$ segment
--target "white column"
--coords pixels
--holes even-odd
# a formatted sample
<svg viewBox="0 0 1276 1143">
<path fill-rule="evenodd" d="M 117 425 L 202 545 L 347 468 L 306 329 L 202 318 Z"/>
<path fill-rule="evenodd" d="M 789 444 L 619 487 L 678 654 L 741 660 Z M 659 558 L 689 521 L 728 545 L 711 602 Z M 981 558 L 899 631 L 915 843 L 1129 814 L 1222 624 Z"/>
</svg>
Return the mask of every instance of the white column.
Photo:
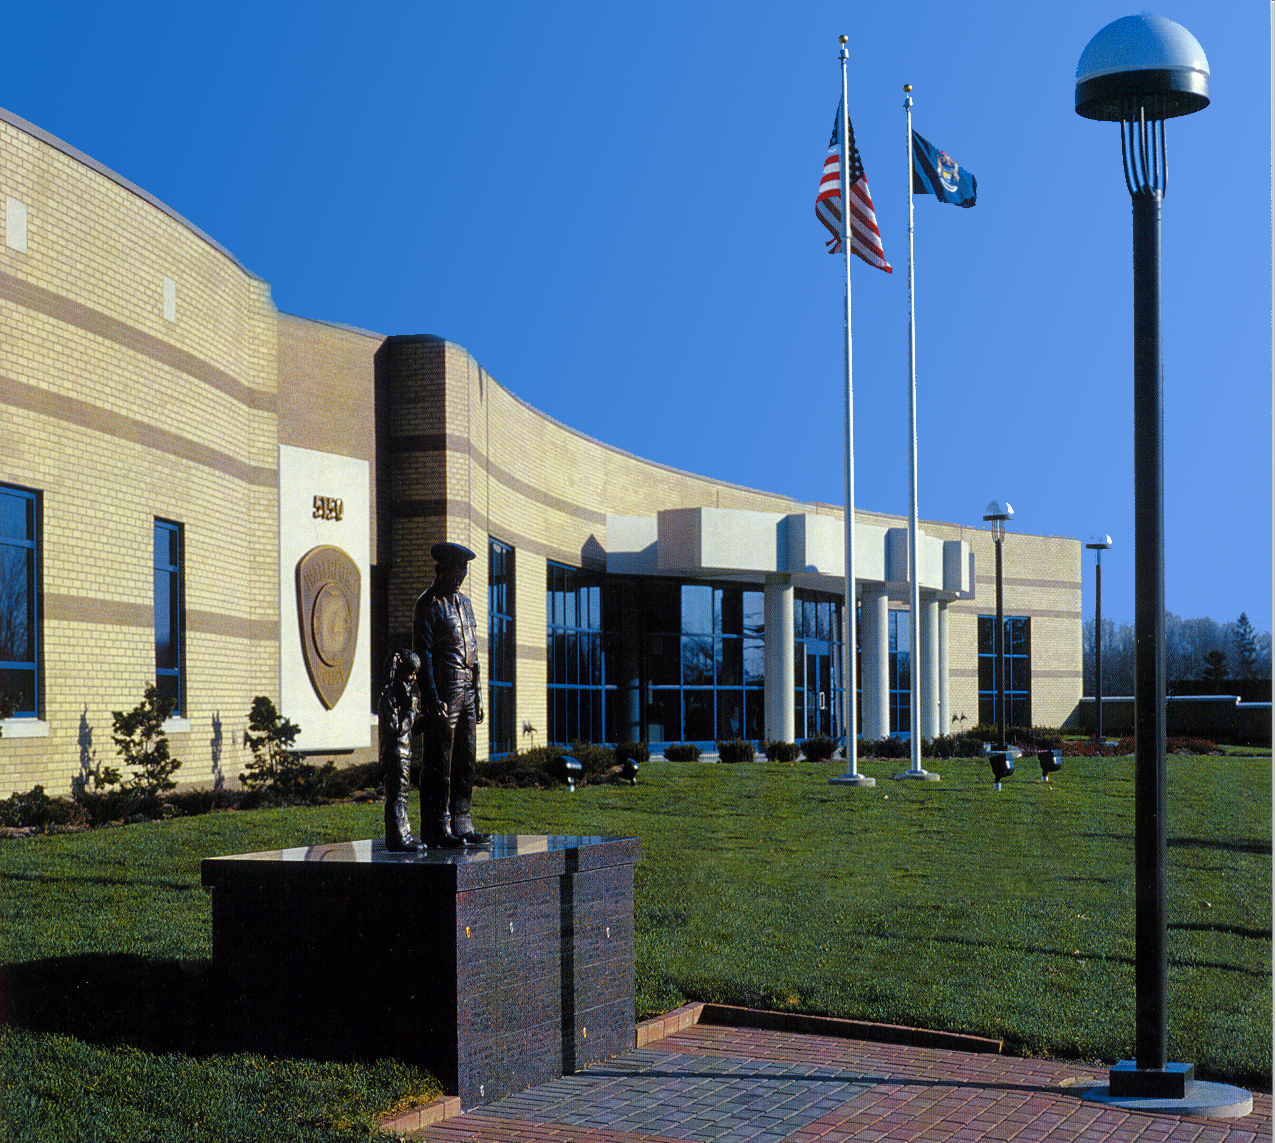
<svg viewBox="0 0 1276 1143">
<path fill-rule="evenodd" d="M 949 657 L 948 644 L 949 624 L 948 605 L 947 601 L 940 601 L 938 608 L 938 646 L 939 734 L 944 735 L 952 734 L 949 698 Z"/>
<path fill-rule="evenodd" d="M 784 575 L 767 575 L 764 594 L 765 616 L 764 642 L 765 682 L 765 734 L 769 741 L 795 742 L 794 699 L 794 590 L 791 577 Z"/>
<path fill-rule="evenodd" d="M 863 738 L 867 741 L 876 741 L 889 736 L 889 643 L 888 598 L 885 587 L 865 585 L 861 588 L 862 703 L 861 710 Z"/>
<path fill-rule="evenodd" d="M 932 740 L 939 734 L 939 649 L 938 645 L 939 607 L 938 599 L 931 593 L 921 594 L 919 605 L 919 650 L 915 658 L 916 668 L 919 672 L 920 732 L 923 738 Z"/>
</svg>

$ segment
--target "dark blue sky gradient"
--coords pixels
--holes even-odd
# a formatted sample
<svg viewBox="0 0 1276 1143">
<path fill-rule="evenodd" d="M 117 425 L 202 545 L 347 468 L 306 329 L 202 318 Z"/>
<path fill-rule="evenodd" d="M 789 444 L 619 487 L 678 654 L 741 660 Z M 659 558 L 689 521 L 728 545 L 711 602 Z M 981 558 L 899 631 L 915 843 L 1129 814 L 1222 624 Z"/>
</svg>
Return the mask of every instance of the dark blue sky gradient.
<svg viewBox="0 0 1276 1143">
<path fill-rule="evenodd" d="M 787 4 L 690 0 L 634 4 L 229 3 L 191 8 L 159 3 L 19 5 L 7 12 L 0 104 L 91 155 L 185 215 L 268 281 L 281 310 L 389 333 L 435 333 L 465 345 L 504 387 L 555 418 L 621 449 L 719 479 L 833 504 L 842 502 L 842 273 L 812 209 L 840 85 L 837 34 L 851 35 L 851 114 L 894 276 L 854 266 L 856 500 L 862 509 L 907 513 L 907 156 L 901 85 L 915 85 L 914 127 L 978 178 L 979 205 L 965 211 L 919 196 L 916 207 L 920 515 L 975 526 L 992 497 L 1012 502 L 1017 530 L 1082 538 L 1106 530 L 1116 545 L 1105 557 L 1104 615 L 1132 621 L 1131 223 L 1116 126 L 1083 121 L 1072 111 L 1075 63 L 1093 33 L 1133 9 L 1107 3 Z M 1202 43 L 1212 68 L 1210 108 L 1169 124 L 1170 178 L 1163 219 L 1168 607 L 1178 615 L 1233 620 L 1243 608 L 1260 631 L 1272 624 L 1272 440 L 1269 24 L 1267 4 L 1187 0 L 1156 12 L 1183 23 Z M 1093 561 L 1086 553 L 1085 610 L 1093 610 Z"/>
</svg>

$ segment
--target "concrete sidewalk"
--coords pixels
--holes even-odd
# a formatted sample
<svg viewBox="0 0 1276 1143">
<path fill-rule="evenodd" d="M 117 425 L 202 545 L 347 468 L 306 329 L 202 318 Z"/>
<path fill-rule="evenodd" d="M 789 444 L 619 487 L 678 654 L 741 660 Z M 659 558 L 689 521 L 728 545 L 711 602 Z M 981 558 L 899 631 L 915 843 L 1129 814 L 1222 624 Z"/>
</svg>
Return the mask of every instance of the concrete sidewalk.
<svg viewBox="0 0 1276 1143">
<path fill-rule="evenodd" d="M 435 1123 L 418 1127 L 408 1114 L 385 1126 L 437 1143 L 657 1143 L 671 1139 L 711 1143 L 842 1143 L 849 1140 L 929 1143 L 1057 1140 L 1063 1143 L 1254 1143 L 1272 1140 L 1272 1096 L 1256 1093 L 1253 1113 L 1241 1119 L 1207 1119 L 1127 1111 L 1081 1100 L 1082 1091 L 1108 1082 L 1105 1069 L 1003 1056 L 974 1041 L 974 1051 L 948 1046 L 919 1046 L 916 1035 L 913 1043 L 890 1043 L 789 1031 L 693 1022 L 699 1009 L 690 1008 L 640 1027 L 636 1049 L 578 1073 L 459 1115 Z"/>
</svg>

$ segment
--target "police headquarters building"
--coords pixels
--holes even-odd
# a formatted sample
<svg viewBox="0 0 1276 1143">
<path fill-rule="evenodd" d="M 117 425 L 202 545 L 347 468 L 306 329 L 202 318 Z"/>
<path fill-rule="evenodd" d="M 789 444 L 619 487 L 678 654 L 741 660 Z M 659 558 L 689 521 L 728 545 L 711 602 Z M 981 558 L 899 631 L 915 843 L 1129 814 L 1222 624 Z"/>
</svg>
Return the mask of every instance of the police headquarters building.
<svg viewBox="0 0 1276 1143">
<path fill-rule="evenodd" d="M 790 740 L 842 732 L 842 511 L 674 470 L 592 440 L 526 405 L 487 374 L 464 348 L 431 335 L 388 336 L 279 313 L 264 283 L 209 237 L 129 181 L 29 123 L 0 110 L 0 196 L 5 214 L 0 273 L 0 686 L 17 707 L 0 736 L 0 796 L 38 784 L 65 793 L 96 763 L 116 761 L 110 712 L 136 706 L 149 683 L 177 704 L 167 729 L 183 782 L 233 781 L 249 760 L 243 737 L 254 696 L 267 694 L 301 729 L 300 748 L 357 761 L 375 756 L 375 704 L 387 652 L 410 644 L 413 602 L 432 580 L 431 544 L 449 538 L 477 552 L 466 585 L 478 621 L 488 720 L 480 730 L 480 756 L 542 743 L 639 741 Z M 923 736 L 993 720 L 994 552 L 986 527 L 923 522 L 919 544 L 919 647 L 909 648 L 906 520 L 856 512 L 861 732 L 868 740 L 909 729 L 909 669 L 918 671 Z M 1012 724 L 1061 725 L 1074 719 L 1081 694 L 1081 550 L 1074 539 L 1010 533 L 1004 551 L 1008 718 Z"/>
</svg>

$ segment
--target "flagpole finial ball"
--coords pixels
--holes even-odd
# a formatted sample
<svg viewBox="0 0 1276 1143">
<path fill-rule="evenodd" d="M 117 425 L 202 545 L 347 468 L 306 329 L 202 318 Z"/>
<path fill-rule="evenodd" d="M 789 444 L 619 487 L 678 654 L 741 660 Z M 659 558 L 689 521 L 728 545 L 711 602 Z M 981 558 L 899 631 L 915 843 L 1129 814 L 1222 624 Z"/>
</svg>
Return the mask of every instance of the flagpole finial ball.
<svg viewBox="0 0 1276 1143">
<path fill-rule="evenodd" d="M 842 34 L 839 38 L 839 43 L 845 45 L 848 41 L 848 36 Z"/>
<path fill-rule="evenodd" d="M 904 92 L 910 93 L 912 89 L 912 84 L 905 84 L 903 88 Z"/>
</svg>

